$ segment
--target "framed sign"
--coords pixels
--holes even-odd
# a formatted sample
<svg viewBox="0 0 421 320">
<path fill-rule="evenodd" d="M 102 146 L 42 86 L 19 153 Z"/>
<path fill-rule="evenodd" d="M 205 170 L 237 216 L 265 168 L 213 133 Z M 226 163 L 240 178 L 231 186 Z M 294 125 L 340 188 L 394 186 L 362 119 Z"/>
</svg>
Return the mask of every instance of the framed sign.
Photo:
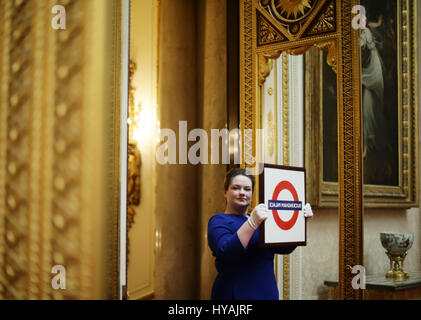
<svg viewBox="0 0 421 320">
<path fill-rule="evenodd" d="M 260 247 L 306 246 L 306 220 L 303 213 L 303 208 L 305 204 L 305 169 L 298 167 L 292 167 L 268 164 L 263 164 L 263 171 L 260 175 L 259 186 L 259 202 L 266 204 L 270 212 L 269 216 L 260 226 Z"/>
</svg>

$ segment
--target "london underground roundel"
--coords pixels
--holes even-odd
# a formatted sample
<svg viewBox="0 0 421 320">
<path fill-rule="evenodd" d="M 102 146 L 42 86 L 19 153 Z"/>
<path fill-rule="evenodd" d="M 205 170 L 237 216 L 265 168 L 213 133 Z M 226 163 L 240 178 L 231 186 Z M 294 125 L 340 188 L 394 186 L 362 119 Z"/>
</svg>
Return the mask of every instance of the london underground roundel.
<svg viewBox="0 0 421 320">
<path fill-rule="evenodd" d="M 269 207 L 272 211 L 275 222 L 282 230 L 288 230 L 292 228 L 295 224 L 298 218 L 299 212 L 302 208 L 302 204 L 299 200 L 297 192 L 295 188 L 289 181 L 283 180 L 277 184 L 274 190 L 271 201 L 269 199 Z M 293 201 L 279 201 L 278 198 L 279 193 L 284 190 L 286 190 L 290 192 L 293 198 Z M 292 217 L 286 221 L 282 220 L 278 212 L 280 210 L 294 210 Z"/>
</svg>

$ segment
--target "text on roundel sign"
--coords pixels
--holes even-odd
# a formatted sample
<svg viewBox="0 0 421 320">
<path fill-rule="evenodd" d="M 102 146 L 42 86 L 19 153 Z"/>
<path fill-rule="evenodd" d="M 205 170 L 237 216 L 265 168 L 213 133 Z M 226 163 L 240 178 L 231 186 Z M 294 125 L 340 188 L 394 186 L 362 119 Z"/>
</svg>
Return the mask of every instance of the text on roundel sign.
<svg viewBox="0 0 421 320">
<path fill-rule="evenodd" d="M 272 210 L 273 216 L 276 223 L 280 228 L 284 230 L 288 230 L 292 228 L 295 224 L 298 218 L 299 212 L 302 208 L 301 202 L 299 202 L 298 195 L 295 188 L 290 182 L 286 181 L 281 181 L 276 187 L 274 191 L 272 196 L 272 200 L 269 200 L 269 204 L 268 208 Z M 278 201 L 277 199 L 280 192 L 285 189 L 289 191 L 292 195 L 294 201 Z M 290 210 L 295 209 L 292 216 L 289 221 L 284 221 L 279 217 L 278 210 Z"/>
</svg>

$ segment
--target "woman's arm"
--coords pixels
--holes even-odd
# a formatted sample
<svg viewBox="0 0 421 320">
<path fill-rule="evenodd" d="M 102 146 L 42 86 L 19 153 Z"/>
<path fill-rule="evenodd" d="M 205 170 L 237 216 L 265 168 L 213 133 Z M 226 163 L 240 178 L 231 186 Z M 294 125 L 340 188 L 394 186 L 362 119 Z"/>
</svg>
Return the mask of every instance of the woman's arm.
<svg viewBox="0 0 421 320">
<path fill-rule="evenodd" d="M 244 248 L 246 248 L 254 232 L 265 219 L 266 221 L 268 214 L 268 210 L 265 204 L 261 203 L 254 208 L 247 221 L 241 226 L 237 232 L 238 237 L 240 241 Z"/>
<path fill-rule="evenodd" d="M 252 236 L 255 231 L 255 229 L 253 229 L 248 221 L 245 221 L 242 226 L 238 229 L 237 234 L 240 241 L 243 247 L 246 248 Z"/>
<path fill-rule="evenodd" d="M 230 224 L 223 215 L 216 215 L 211 218 L 208 224 L 208 243 L 215 256 L 223 257 L 229 259 L 235 258 L 237 256 L 247 252 L 247 247 L 254 232 L 260 224 L 262 222 L 267 218 L 267 208 L 263 203 L 254 208 L 248 220 L 247 220 L 235 231 L 229 226 Z"/>
<path fill-rule="evenodd" d="M 234 229 L 234 226 L 231 221 L 222 215 L 214 215 L 210 220 L 208 224 L 208 242 L 209 246 L 212 251 L 213 255 L 218 258 L 226 260 L 234 260 L 239 258 L 247 252 L 247 249 L 243 245 L 240 240 L 238 236 L 237 230 Z"/>
</svg>

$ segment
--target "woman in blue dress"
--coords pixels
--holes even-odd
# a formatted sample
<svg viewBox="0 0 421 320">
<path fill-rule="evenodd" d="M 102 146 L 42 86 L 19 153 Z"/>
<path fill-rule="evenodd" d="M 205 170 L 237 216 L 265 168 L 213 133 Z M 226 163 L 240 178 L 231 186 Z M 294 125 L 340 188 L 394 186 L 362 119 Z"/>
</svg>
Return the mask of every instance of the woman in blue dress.
<svg viewBox="0 0 421 320">
<path fill-rule="evenodd" d="M 224 213 L 218 213 L 211 217 L 208 224 L 208 243 L 215 258 L 215 263 L 218 274 L 212 288 L 211 300 L 279 300 L 279 295 L 274 272 L 274 254 L 290 254 L 296 247 L 275 248 L 259 248 L 259 226 L 267 217 L 269 212 L 265 204 L 259 204 L 252 211 L 250 215 L 246 213 L 251 202 L 255 181 L 254 177 L 244 169 L 235 168 L 226 175 L 224 186 L 224 196 L 226 200 L 226 208 Z M 303 209 L 305 218 L 310 218 L 313 214 L 310 204 L 306 204 Z"/>
</svg>

